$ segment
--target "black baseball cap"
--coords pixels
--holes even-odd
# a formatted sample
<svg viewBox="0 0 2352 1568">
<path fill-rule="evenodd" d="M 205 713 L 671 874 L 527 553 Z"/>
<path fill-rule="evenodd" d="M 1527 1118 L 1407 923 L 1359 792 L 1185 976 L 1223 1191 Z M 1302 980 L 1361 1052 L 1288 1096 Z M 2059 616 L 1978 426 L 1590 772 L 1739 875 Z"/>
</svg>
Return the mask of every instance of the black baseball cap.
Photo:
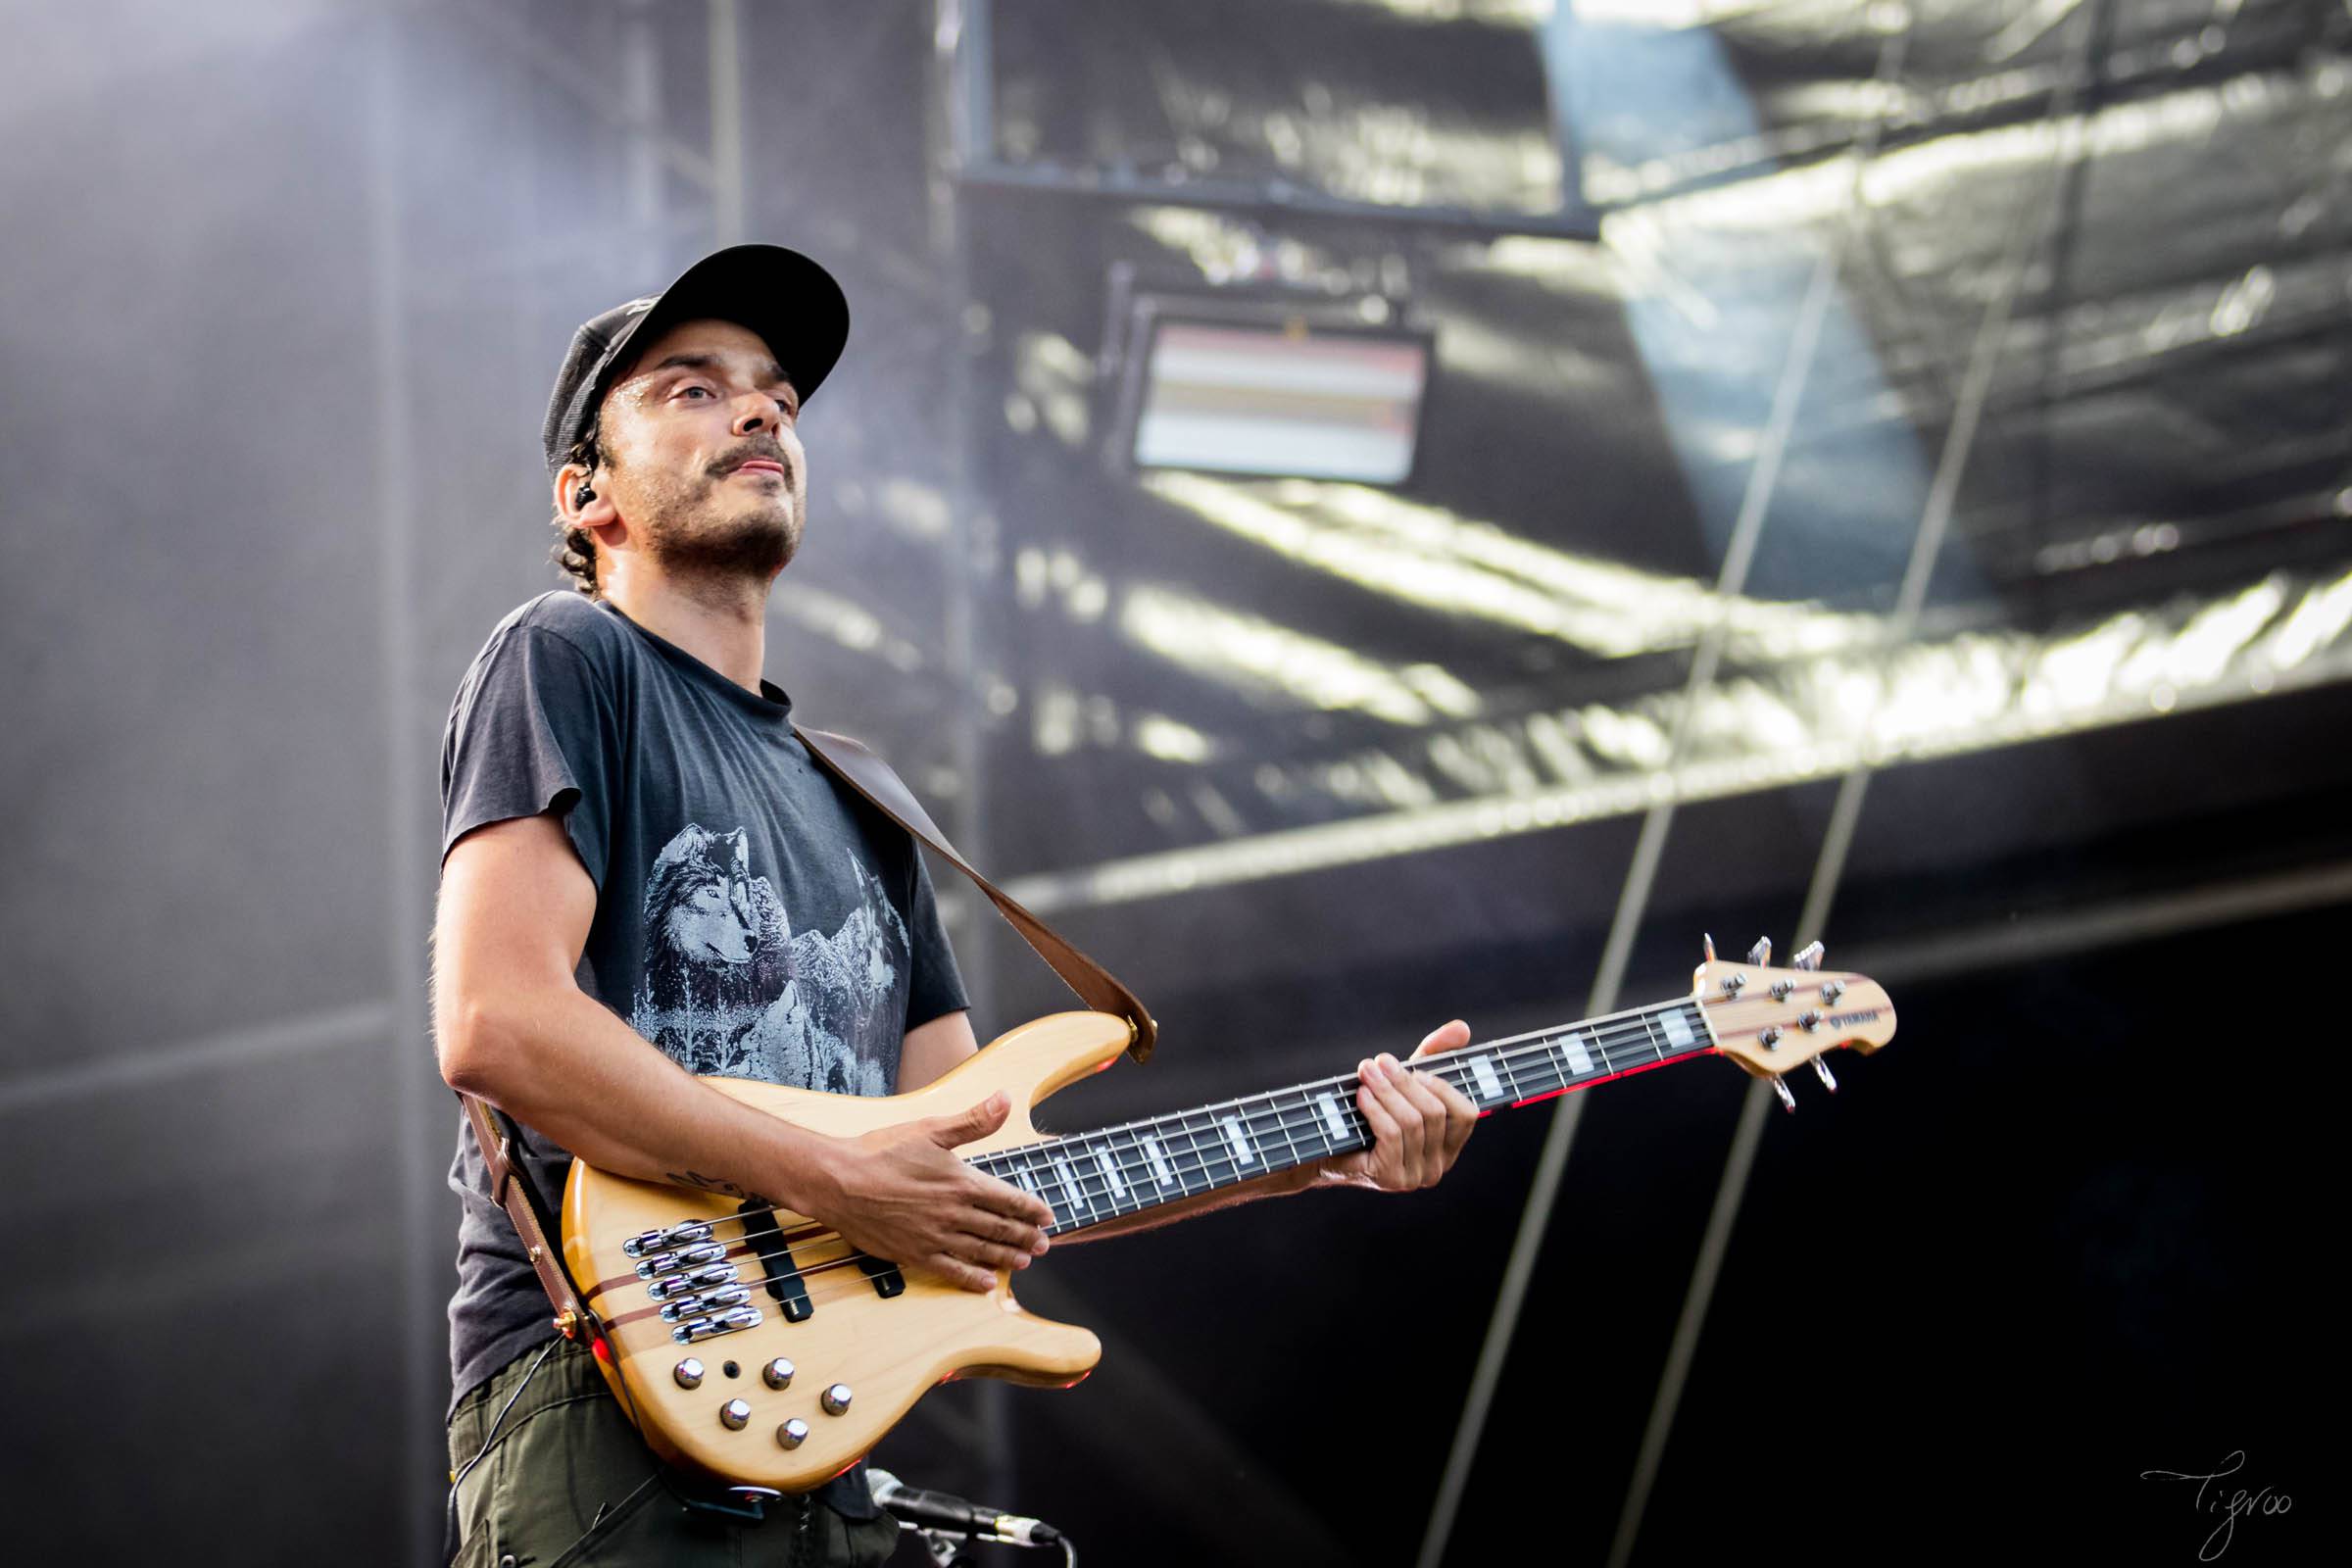
<svg viewBox="0 0 2352 1568">
<path fill-rule="evenodd" d="M 832 274 L 808 257 L 777 245 L 748 244 L 717 251 L 691 266 L 662 293 L 633 300 L 601 314 L 576 329 L 552 393 L 542 434 L 551 476 L 566 462 L 574 445 L 594 422 L 603 396 L 617 368 L 629 363 L 631 343 L 650 342 L 679 321 L 710 318 L 741 323 L 764 339 L 805 405 L 837 362 L 848 337 L 849 316 L 846 298 Z"/>
</svg>

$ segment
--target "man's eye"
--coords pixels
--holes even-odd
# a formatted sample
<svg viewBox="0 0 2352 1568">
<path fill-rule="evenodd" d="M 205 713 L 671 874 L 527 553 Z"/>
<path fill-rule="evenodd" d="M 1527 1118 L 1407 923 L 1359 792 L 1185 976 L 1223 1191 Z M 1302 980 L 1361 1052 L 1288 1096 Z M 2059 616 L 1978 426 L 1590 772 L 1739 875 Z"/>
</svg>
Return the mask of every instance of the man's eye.
<svg viewBox="0 0 2352 1568">
<path fill-rule="evenodd" d="M 710 388 L 697 384 L 691 384 L 679 389 L 678 396 L 685 397 L 699 394 L 706 397 L 710 396 Z"/>
</svg>

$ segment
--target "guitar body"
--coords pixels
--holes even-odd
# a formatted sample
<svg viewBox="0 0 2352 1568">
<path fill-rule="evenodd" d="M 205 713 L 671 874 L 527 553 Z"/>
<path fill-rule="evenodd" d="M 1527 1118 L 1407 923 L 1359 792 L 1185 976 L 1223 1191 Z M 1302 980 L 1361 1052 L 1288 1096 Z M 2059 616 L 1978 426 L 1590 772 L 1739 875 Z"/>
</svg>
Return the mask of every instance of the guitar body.
<svg viewBox="0 0 2352 1568">
<path fill-rule="evenodd" d="M 1011 1296 L 1008 1271 L 984 1295 L 913 1269 L 879 1283 L 849 1259 L 850 1248 L 834 1235 L 792 1241 L 793 1232 L 824 1229 L 781 1209 L 773 1217 L 798 1277 L 771 1291 L 757 1239 L 747 1242 L 738 1200 L 689 1188 L 613 1176 L 575 1158 L 565 1187 L 562 1247 L 585 1300 L 608 1327 L 598 1364 L 649 1445 L 668 1463 L 733 1483 L 799 1493 L 816 1487 L 864 1456 L 927 1390 L 966 1374 L 1063 1388 L 1082 1380 L 1100 1359 L 1101 1345 L 1092 1331 L 1031 1315 Z M 1030 1110 L 1067 1083 L 1107 1066 L 1130 1043 L 1129 1023 L 1104 1013 L 1074 1011 L 1046 1016 L 1012 1030 L 937 1081 L 911 1094 L 887 1097 L 837 1096 L 727 1077 L 705 1080 L 720 1092 L 798 1126 L 839 1137 L 965 1110 L 999 1090 L 1008 1094 L 1012 1111 L 996 1134 L 959 1151 L 966 1157 L 1040 1141 Z M 759 1323 L 686 1345 L 677 1342 L 653 1290 L 684 1270 L 639 1277 L 646 1258 L 623 1250 L 632 1239 L 697 1221 L 713 1223 L 713 1237 L 760 1314 Z M 790 1382 L 778 1390 L 763 1373 L 778 1357 L 792 1364 Z M 851 1392 L 846 1410 L 826 1410 L 822 1396 L 838 1384 Z M 701 1363 L 700 1384 L 684 1387 L 677 1369 L 689 1359 Z M 807 1433 L 788 1447 L 795 1420 Z"/>
</svg>

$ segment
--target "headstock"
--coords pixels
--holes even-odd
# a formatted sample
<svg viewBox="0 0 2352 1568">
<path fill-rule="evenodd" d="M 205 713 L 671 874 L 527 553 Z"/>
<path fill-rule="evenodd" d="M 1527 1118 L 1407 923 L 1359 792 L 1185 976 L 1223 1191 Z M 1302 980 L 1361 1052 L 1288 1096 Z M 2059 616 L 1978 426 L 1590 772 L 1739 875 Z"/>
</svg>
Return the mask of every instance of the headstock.
<svg viewBox="0 0 2352 1568">
<path fill-rule="evenodd" d="M 1770 939 L 1760 939 L 1743 963 L 1718 960 L 1711 938 L 1704 938 L 1705 960 L 1694 973 L 1694 994 L 1720 1052 L 1756 1076 L 1770 1080 L 1786 1108 L 1794 1110 L 1795 1100 L 1781 1074 L 1809 1061 L 1827 1088 L 1834 1093 L 1838 1085 L 1822 1055 L 1831 1049 L 1843 1046 L 1869 1054 L 1890 1040 L 1895 1030 L 1895 1013 L 1884 990 L 1865 976 L 1821 970 L 1822 945 L 1814 942 L 1796 955 L 1789 967 L 1772 968 Z"/>
</svg>

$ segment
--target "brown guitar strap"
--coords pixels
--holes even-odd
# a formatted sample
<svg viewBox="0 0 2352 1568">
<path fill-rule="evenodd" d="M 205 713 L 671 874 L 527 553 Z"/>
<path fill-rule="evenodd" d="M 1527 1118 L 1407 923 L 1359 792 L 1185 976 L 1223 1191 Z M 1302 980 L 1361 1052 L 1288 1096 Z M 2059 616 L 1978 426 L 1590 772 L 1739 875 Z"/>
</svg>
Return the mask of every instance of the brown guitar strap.
<svg viewBox="0 0 2352 1568">
<path fill-rule="evenodd" d="M 1138 1063 L 1148 1060 L 1155 1044 L 1156 1025 L 1138 999 L 1120 982 L 979 872 L 953 848 L 892 768 L 858 740 L 836 733 L 794 726 L 813 758 L 890 818 L 968 876 L 1022 937 L 1090 1008 L 1127 1019 L 1132 1031 L 1128 1053 Z M 584 1326 L 592 1339 L 603 1332 L 595 1315 L 578 1297 L 553 1237 L 558 1227 L 514 1160 L 517 1137 L 511 1120 L 477 1098 L 461 1092 L 459 1097 L 484 1157 L 493 1196 L 510 1216 L 525 1246 L 527 1255 L 557 1313 L 555 1326 L 570 1339 Z"/>
<path fill-rule="evenodd" d="M 520 1134 L 499 1130 L 498 1122 L 512 1128 L 512 1121 L 478 1098 L 460 1091 L 459 1096 L 485 1160 L 494 1199 L 504 1207 L 524 1244 L 528 1258 L 557 1312 L 554 1326 L 567 1338 L 575 1338 L 583 1326 L 592 1340 L 602 1335 L 601 1323 L 578 1297 L 560 1252 L 551 1239 L 556 1227 L 553 1217 L 543 1213 L 526 1174 L 514 1164 L 514 1150 Z"/>
<path fill-rule="evenodd" d="M 927 813 L 887 763 L 858 741 L 847 735 L 794 726 L 812 756 L 895 822 L 942 856 L 974 882 L 1031 947 L 1090 1008 L 1127 1019 L 1133 1032 L 1127 1054 L 1138 1063 L 1148 1060 L 1155 1045 L 1156 1025 L 1138 999 L 1114 977 L 984 876 L 948 844 Z"/>
</svg>

